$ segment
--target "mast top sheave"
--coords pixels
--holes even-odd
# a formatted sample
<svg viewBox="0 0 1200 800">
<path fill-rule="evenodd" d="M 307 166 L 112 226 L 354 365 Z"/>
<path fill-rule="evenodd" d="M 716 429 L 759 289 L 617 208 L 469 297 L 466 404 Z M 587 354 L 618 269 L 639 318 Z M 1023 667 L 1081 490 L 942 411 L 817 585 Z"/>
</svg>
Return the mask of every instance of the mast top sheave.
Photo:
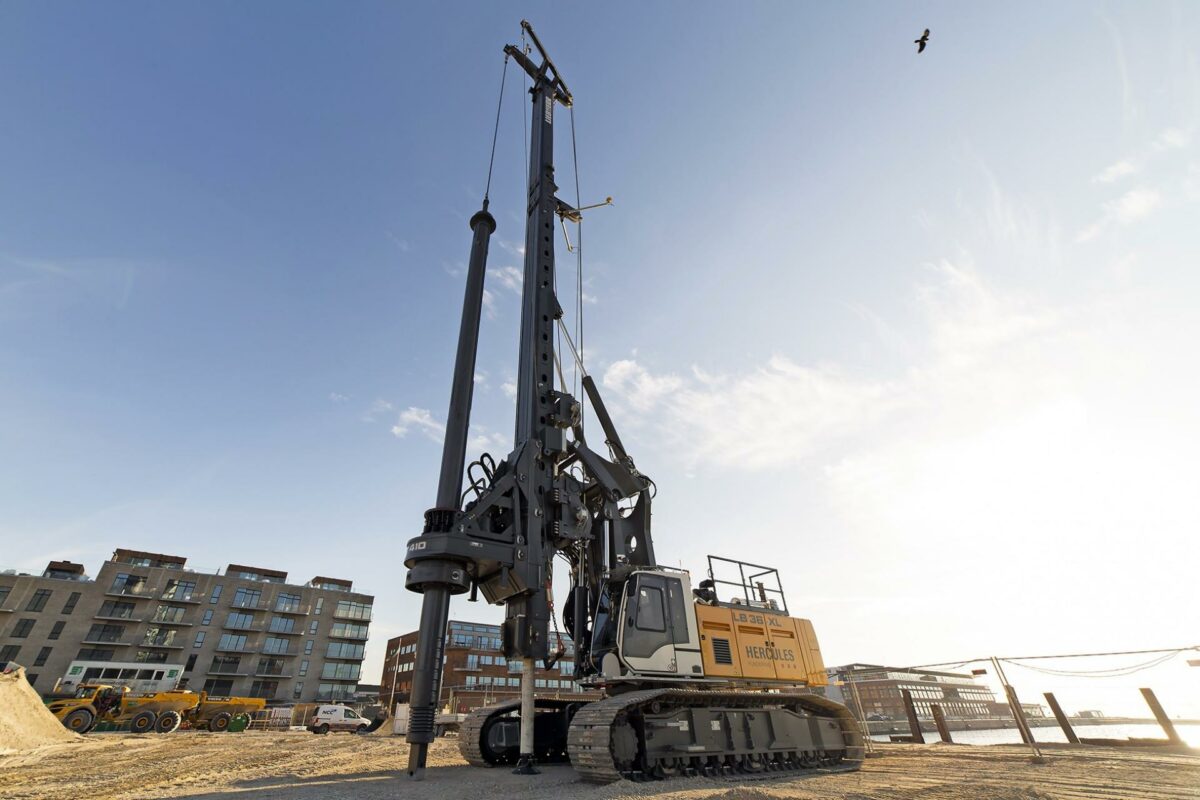
<svg viewBox="0 0 1200 800">
<path fill-rule="evenodd" d="M 513 58 L 530 76 L 534 81 L 545 80 L 554 89 L 554 99 L 565 106 L 571 106 L 573 102 L 573 97 L 553 62 L 528 21 L 522 19 L 521 27 L 527 34 L 543 60 L 540 66 L 536 65 L 521 48 L 511 44 L 505 45 L 504 50 L 505 54 Z"/>
</svg>

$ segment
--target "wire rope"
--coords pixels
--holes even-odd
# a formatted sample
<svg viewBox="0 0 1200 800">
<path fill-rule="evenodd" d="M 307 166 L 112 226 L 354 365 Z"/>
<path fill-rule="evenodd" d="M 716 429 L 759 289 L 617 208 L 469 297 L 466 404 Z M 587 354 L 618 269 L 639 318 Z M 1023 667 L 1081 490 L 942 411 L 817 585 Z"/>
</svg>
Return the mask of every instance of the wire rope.
<svg viewBox="0 0 1200 800">
<path fill-rule="evenodd" d="M 506 54 L 504 58 L 504 62 L 495 122 L 485 190 L 484 199 L 485 209 L 489 199 L 490 191 L 490 187 L 492 179 L 500 119 L 506 81 L 507 68 L 509 61 L 509 56 Z"/>
</svg>

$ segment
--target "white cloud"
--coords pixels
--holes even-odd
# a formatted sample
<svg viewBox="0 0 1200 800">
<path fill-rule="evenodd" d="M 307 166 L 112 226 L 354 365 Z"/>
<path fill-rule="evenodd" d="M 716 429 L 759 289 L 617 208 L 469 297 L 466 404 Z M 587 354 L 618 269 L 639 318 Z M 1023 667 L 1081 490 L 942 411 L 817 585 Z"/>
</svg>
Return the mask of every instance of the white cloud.
<svg viewBox="0 0 1200 800">
<path fill-rule="evenodd" d="M 375 399 L 368 409 L 361 416 L 362 421 L 372 423 L 376 421 L 380 416 L 388 413 L 394 410 L 393 404 L 383 399 Z"/>
<path fill-rule="evenodd" d="M 502 287 L 518 294 L 522 292 L 523 278 L 523 271 L 513 266 L 503 266 L 503 267 L 488 268 L 488 274 L 498 281 Z"/>
<path fill-rule="evenodd" d="M 1137 173 L 1140 168 L 1132 161 L 1127 159 L 1123 159 L 1109 166 L 1103 170 L 1093 178 L 1093 182 L 1100 183 L 1111 183 L 1121 178 Z"/>
<path fill-rule="evenodd" d="M 495 295 L 485 288 L 482 297 L 482 302 L 485 314 L 488 320 L 492 320 L 496 319 L 497 313 Z"/>
<path fill-rule="evenodd" d="M 417 430 L 431 440 L 439 443 L 443 440 L 445 432 L 445 425 L 435 420 L 429 410 L 410 406 L 399 414 L 398 418 L 391 430 L 392 434 L 399 438 L 403 438 L 412 430 Z"/>
<path fill-rule="evenodd" d="M 349 396 L 336 392 L 330 392 L 329 397 L 329 401 L 336 403 L 343 403 L 350 399 Z"/>
<path fill-rule="evenodd" d="M 1091 241 L 1108 229 L 1118 225 L 1127 225 L 1148 216 L 1163 204 L 1163 196 L 1159 191 L 1144 187 L 1140 187 L 1129 191 L 1117 199 L 1106 202 L 1103 206 L 1103 213 L 1098 220 L 1081 231 L 1075 239 L 1079 243 Z"/>
<path fill-rule="evenodd" d="M 505 396 L 511 398 L 515 398 L 517 394 L 517 387 L 515 378 L 511 378 L 505 380 L 501 385 L 501 389 Z"/>
</svg>

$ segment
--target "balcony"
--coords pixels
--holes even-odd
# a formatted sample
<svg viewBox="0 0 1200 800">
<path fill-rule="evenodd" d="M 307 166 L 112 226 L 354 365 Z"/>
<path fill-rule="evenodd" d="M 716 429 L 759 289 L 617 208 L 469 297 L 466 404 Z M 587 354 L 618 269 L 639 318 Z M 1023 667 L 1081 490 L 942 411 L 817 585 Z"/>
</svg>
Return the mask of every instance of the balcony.
<svg viewBox="0 0 1200 800">
<path fill-rule="evenodd" d="M 155 593 L 151 590 L 146 589 L 118 588 L 114 587 L 105 592 L 105 596 L 117 597 L 138 600 L 147 600 L 155 598 Z"/>
<path fill-rule="evenodd" d="M 145 619 L 128 616 L 115 616 L 96 614 L 92 618 L 99 620 L 120 622 L 130 624 L 138 624 L 146 620 Z"/>
<path fill-rule="evenodd" d="M 193 627 L 194 623 L 182 621 L 175 621 L 163 619 L 153 618 L 146 621 L 154 625 L 161 625 L 181 627 Z"/>
<path fill-rule="evenodd" d="M 248 677 L 250 673 L 245 673 L 237 671 L 240 667 L 232 671 L 222 668 L 204 670 L 204 675 L 211 675 L 235 677 Z"/>
<path fill-rule="evenodd" d="M 297 604 L 276 604 L 273 610 L 275 613 L 292 615 L 305 616 L 309 615 L 310 611 L 310 607 Z"/>
<path fill-rule="evenodd" d="M 224 623 L 220 626 L 224 629 L 245 632 L 262 633 L 266 628 L 262 625 L 235 625 L 227 623 Z"/>
<path fill-rule="evenodd" d="M 171 602 L 198 605 L 204 601 L 205 596 L 200 594 L 181 594 L 173 592 L 164 592 L 158 599 Z"/>
<path fill-rule="evenodd" d="M 222 647 L 218 645 L 214 650 L 220 653 L 245 654 L 253 654 L 258 652 L 256 647 L 249 646 L 241 648 Z"/>
<path fill-rule="evenodd" d="M 245 601 L 239 602 L 235 601 L 230 604 L 230 607 L 236 609 L 261 610 L 266 610 L 266 605 L 256 600 L 254 601 Z"/>
<path fill-rule="evenodd" d="M 259 678 L 282 679 L 289 679 L 293 677 L 290 673 L 286 674 L 277 672 L 255 672 L 254 677 Z"/>
<path fill-rule="evenodd" d="M 291 630 L 289 631 L 272 629 L 268 627 L 265 632 L 270 635 L 299 636 L 305 635 L 304 630 Z"/>
<path fill-rule="evenodd" d="M 90 638 L 86 637 L 80 643 L 90 645 L 98 645 L 108 647 L 125 647 L 129 646 L 133 643 L 128 641 L 122 641 Z"/>
<path fill-rule="evenodd" d="M 167 642 L 160 643 L 158 642 L 142 642 L 137 646 L 145 648 L 166 649 L 180 650 L 184 649 L 184 645 Z"/>
<path fill-rule="evenodd" d="M 361 617 L 362 612 L 356 611 L 341 613 L 337 611 L 335 606 L 331 616 L 336 619 L 341 619 L 364 624 L 369 624 L 371 617 L 369 613 Z"/>
<path fill-rule="evenodd" d="M 362 635 L 345 632 L 340 634 L 332 630 L 328 635 L 328 638 L 348 639 L 358 641 L 365 641 L 368 639 L 368 635 L 364 634 Z"/>
</svg>

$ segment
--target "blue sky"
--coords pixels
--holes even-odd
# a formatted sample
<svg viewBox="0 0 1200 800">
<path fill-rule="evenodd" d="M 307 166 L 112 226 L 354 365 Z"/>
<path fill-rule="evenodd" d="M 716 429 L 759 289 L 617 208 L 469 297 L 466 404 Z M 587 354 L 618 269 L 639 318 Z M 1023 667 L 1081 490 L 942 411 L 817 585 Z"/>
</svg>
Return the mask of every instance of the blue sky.
<svg viewBox="0 0 1200 800">
<path fill-rule="evenodd" d="M 1200 433 L 1195 353 L 1200 183 L 1200 13 L 1187 3 L 931 4 L 374 4 L 3 4 L 0 21 L 0 566 L 39 570 L 50 556 L 96 564 L 118 545 L 179 552 L 200 568 L 243 563 L 348 577 L 378 597 L 366 677 L 374 679 L 385 638 L 414 627 L 420 602 L 403 590 L 402 550 L 433 498 L 472 216 L 481 199 L 504 45 L 529 17 L 573 89 L 583 201 L 616 200 L 588 216 L 584 252 L 587 354 L 638 465 L 657 480 L 656 546 L 663 559 L 700 572 L 708 552 L 777 564 L 786 573 L 793 606 L 815 619 L 828 659 L 918 663 L 986 655 L 1187 644 L 1197 629 L 1194 465 Z M 491 197 L 496 216 L 472 435 L 494 453 L 510 448 L 520 252 L 523 235 L 523 86 L 510 68 Z M 565 113 L 559 115 L 558 173 L 564 199 L 575 200 Z M 456 616 L 497 618 L 498 610 L 460 605 Z M 931 47 L 918 58 L 911 41 L 928 25 Z M 1163 680 L 1192 683 L 1185 668 Z"/>
</svg>

